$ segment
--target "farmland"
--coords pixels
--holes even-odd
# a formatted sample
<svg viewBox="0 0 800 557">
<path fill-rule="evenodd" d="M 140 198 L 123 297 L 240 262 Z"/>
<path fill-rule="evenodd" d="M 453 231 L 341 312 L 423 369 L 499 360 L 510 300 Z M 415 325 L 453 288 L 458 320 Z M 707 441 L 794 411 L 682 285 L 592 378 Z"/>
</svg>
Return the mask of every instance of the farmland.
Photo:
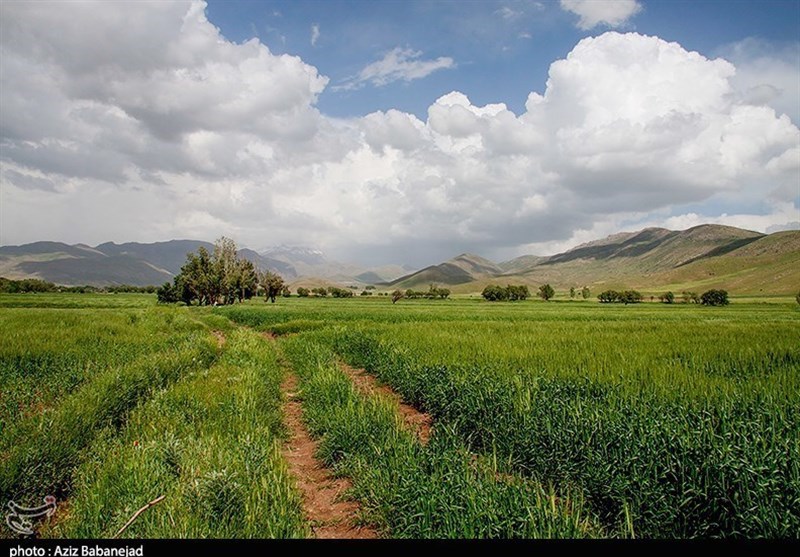
<svg viewBox="0 0 800 557">
<path fill-rule="evenodd" d="M 300 484 L 281 451 L 290 436 L 284 409 L 287 398 L 297 396 L 320 463 L 351 483 L 346 495 L 359 505 L 354 521 L 388 537 L 799 537 L 800 531 L 800 314 L 794 301 L 736 301 L 724 308 L 649 303 L 617 307 L 582 301 L 491 303 L 462 297 L 453 300 L 325 299 L 281 299 L 274 305 L 259 300 L 220 308 L 156 307 L 153 295 L 0 295 L 0 382 L 0 496 L 33 505 L 51 492 L 66 504 L 40 527 L 39 535 L 61 537 L 111 537 L 143 504 L 165 496 L 122 533 L 132 537 L 307 537 L 316 528 L 304 515 Z M 363 369 L 433 421 L 431 440 L 423 442 L 402 420 L 395 398 L 359 388 L 345 366 Z M 297 378 L 296 393 L 280 387 L 289 375 Z"/>
</svg>

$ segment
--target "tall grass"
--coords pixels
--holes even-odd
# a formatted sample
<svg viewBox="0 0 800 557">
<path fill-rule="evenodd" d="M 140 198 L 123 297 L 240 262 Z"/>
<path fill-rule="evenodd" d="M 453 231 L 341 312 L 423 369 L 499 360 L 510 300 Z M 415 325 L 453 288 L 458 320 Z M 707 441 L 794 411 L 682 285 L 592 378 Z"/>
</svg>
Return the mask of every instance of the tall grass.
<svg viewBox="0 0 800 557">
<path fill-rule="evenodd" d="M 578 355 L 546 347 L 547 340 L 529 338 L 527 349 L 535 355 L 520 366 L 523 351 L 513 341 L 525 336 L 512 330 L 502 342 L 487 332 L 502 326 L 473 324 L 455 330 L 440 326 L 394 327 L 389 338 L 373 336 L 365 330 L 340 332 L 336 337 L 336 348 L 354 364 L 364 366 L 395 387 L 410 401 L 452 425 L 479 450 L 499 452 L 519 469 L 534 478 L 581 492 L 609 530 L 622 530 L 629 521 L 639 535 L 651 537 L 739 536 L 794 537 L 800 534 L 800 410 L 798 403 L 798 347 L 790 342 L 792 326 L 749 328 L 749 343 L 724 346 L 699 342 L 704 330 L 697 328 L 689 339 L 657 325 L 649 332 L 638 323 L 638 337 L 659 336 L 665 353 L 612 342 L 604 354 L 603 345 L 617 332 L 613 326 L 594 333 L 595 351 Z M 469 342 L 447 343 L 459 331 L 470 337 Z M 724 336 L 737 337 L 720 327 Z"/>
<path fill-rule="evenodd" d="M 285 351 L 301 378 L 304 413 L 312 434 L 321 438 L 320 456 L 326 464 L 351 477 L 354 484 L 353 495 L 362 502 L 366 520 L 378 524 L 388 536 L 399 538 L 527 538 L 584 537 L 598 534 L 598 529 L 583 512 L 579 501 L 558 499 L 534 482 L 501 473 L 495 460 L 474 458 L 451 428 L 437 429 L 428 445 L 423 447 L 414 436 L 402 427 L 393 403 L 376 395 L 367 396 L 356 391 L 349 379 L 337 366 L 330 349 L 306 336 L 285 341 Z"/>
<path fill-rule="evenodd" d="M 92 324 L 86 315 L 76 317 L 39 314 L 42 326 L 29 345 L 15 336 L 3 350 L 3 392 L 17 392 L 43 385 L 42 410 L 18 417 L 9 412 L 0 449 L 0 501 L 14 500 L 21 504 L 33 504 L 49 493 L 62 496 L 70 491 L 72 472 L 85 455 L 85 450 L 101 430 L 119 428 L 137 405 L 189 372 L 205 369 L 217 356 L 216 346 L 204 326 L 185 315 L 159 312 L 150 316 L 137 313 L 99 318 Z M 44 325 L 62 320 L 61 327 L 49 329 Z M 25 322 L 18 315 L 10 323 Z M 36 331 L 29 321 L 27 331 Z M 64 347 L 63 354 L 58 351 L 59 345 Z"/>
<path fill-rule="evenodd" d="M 280 453 L 280 441 L 283 430 L 280 411 L 280 385 L 282 374 L 273 349 L 254 333 L 238 331 L 230 333 L 221 360 L 207 370 L 197 372 L 185 377 L 133 412 L 128 423 L 117 437 L 110 431 L 88 448 L 89 458 L 77 471 L 76 488 L 67 518 L 45 534 L 70 537 L 111 537 L 139 507 L 161 495 L 165 495 L 164 500 L 140 516 L 124 533 L 124 537 L 205 537 L 236 538 L 240 537 L 279 538 L 305 536 L 308 531 L 302 515 L 299 498 Z"/>
<path fill-rule="evenodd" d="M 396 388 L 406 400 L 434 414 L 440 424 L 448 424 L 471 450 L 497 455 L 513 469 L 543 483 L 552 483 L 563 493 L 580 493 L 610 533 L 629 532 L 648 537 L 800 537 L 800 315 L 795 307 L 783 304 L 736 304 L 724 309 L 656 304 L 614 308 L 592 303 L 549 303 L 491 304 L 459 299 L 440 304 L 380 304 L 372 300 L 353 305 L 308 299 L 276 308 L 236 308 L 228 316 L 277 332 L 319 329 L 314 338 L 333 346 L 349 363 L 365 367 Z M 291 326 L 314 322 L 314 327 Z"/>
</svg>

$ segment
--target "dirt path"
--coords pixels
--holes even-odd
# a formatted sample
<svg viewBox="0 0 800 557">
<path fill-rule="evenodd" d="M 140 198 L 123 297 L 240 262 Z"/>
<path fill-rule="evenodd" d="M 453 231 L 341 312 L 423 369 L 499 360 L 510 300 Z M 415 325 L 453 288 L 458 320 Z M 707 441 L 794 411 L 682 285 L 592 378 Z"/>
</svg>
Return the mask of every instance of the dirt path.
<svg viewBox="0 0 800 557">
<path fill-rule="evenodd" d="M 363 369 L 354 368 L 340 361 L 340 367 L 351 379 L 358 389 L 367 394 L 381 393 L 394 401 L 398 406 L 399 412 L 406 426 L 417 435 L 422 445 L 427 445 L 431 434 L 432 419 L 430 415 L 422 412 L 402 401 L 401 396 L 390 387 L 381 383 L 373 376 L 368 373 Z"/>
<path fill-rule="evenodd" d="M 283 455 L 295 480 L 303 496 L 303 507 L 315 538 L 354 539 L 370 539 L 378 537 L 377 532 L 370 528 L 356 525 L 356 521 L 359 505 L 354 501 L 343 499 L 343 493 L 352 486 L 348 479 L 334 477 L 332 471 L 324 466 L 315 456 L 318 443 L 312 439 L 302 419 L 302 408 L 297 396 L 299 386 L 296 376 L 290 372 L 283 384 L 282 388 L 288 399 L 284 409 L 286 424 L 290 432 L 290 437 L 283 451 Z"/>
</svg>

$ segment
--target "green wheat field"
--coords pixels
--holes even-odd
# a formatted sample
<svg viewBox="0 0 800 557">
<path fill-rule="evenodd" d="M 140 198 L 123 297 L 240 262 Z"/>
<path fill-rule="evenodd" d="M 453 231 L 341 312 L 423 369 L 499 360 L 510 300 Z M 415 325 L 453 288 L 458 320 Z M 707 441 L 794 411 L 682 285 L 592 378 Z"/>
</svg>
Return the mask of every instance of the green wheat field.
<svg viewBox="0 0 800 557">
<path fill-rule="evenodd" d="M 0 296 L 0 504 L 39 505 L 47 494 L 58 498 L 56 514 L 36 524 L 40 537 L 94 538 L 115 536 L 137 509 L 160 496 L 165 497 L 120 534 L 132 538 L 282 538 L 310 536 L 299 491 L 280 450 L 287 436 L 281 385 L 288 372 L 297 375 L 306 427 L 320 441 L 318 458 L 353 483 L 350 496 L 360 503 L 360 520 L 389 538 L 717 538 L 800 538 L 800 307 L 791 299 L 734 299 L 727 308 L 649 303 L 625 306 L 573 301 L 489 303 L 478 299 L 425 300 L 281 298 L 273 305 L 260 300 L 219 308 L 158 306 L 152 294 L 12 294 Z M 426 445 L 404 427 L 393 400 L 355 388 L 341 364 L 365 369 L 433 419 L 433 435 Z M 3 524 L 0 536 L 14 537 Z"/>
</svg>

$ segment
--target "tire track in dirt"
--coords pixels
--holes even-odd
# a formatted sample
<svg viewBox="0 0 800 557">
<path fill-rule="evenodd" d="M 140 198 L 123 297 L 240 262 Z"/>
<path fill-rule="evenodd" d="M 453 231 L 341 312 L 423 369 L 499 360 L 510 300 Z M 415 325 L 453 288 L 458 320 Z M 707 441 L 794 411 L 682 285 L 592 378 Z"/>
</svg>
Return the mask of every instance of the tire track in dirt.
<svg viewBox="0 0 800 557">
<path fill-rule="evenodd" d="M 370 374 L 366 370 L 352 367 L 343 362 L 339 362 L 340 367 L 350 378 L 358 389 L 367 394 L 381 394 L 391 399 L 397 404 L 399 413 L 406 427 L 415 433 L 423 446 L 427 444 L 430 438 L 433 420 L 429 414 L 421 412 L 412 406 L 404 402 L 399 394 L 387 385 L 380 383 L 377 378 Z"/>
<path fill-rule="evenodd" d="M 378 537 L 377 531 L 369 527 L 359 525 L 357 521 L 360 505 L 345 495 L 352 485 L 349 479 L 335 477 L 332 470 L 326 467 L 316 456 L 318 442 L 312 438 L 303 420 L 303 411 L 299 396 L 299 382 L 297 377 L 287 364 L 287 374 L 281 388 L 286 397 L 284 408 L 284 419 L 289 432 L 289 438 L 283 448 L 283 456 L 302 496 L 304 513 L 310 525 L 314 537 L 320 539 L 373 539 Z M 264 338 L 274 342 L 274 334 L 263 333 Z"/>
</svg>

